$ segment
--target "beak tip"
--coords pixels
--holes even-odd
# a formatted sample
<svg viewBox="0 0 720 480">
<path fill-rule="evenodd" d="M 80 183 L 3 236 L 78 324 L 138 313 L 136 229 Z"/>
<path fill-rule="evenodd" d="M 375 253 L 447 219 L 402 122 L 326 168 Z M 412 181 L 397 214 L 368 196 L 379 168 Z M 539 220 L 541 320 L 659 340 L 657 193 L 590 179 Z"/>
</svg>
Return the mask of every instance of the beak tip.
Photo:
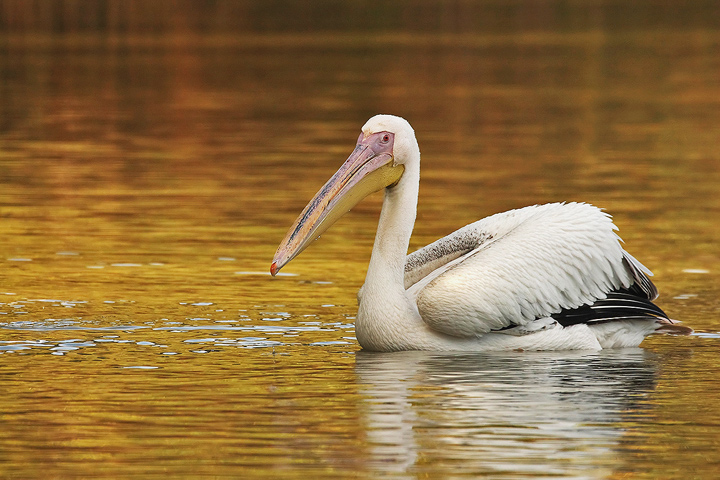
<svg viewBox="0 0 720 480">
<path fill-rule="evenodd" d="M 279 269 L 279 268 L 276 261 L 273 261 L 270 268 L 270 272 L 273 277 L 278 273 Z"/>
</svg>

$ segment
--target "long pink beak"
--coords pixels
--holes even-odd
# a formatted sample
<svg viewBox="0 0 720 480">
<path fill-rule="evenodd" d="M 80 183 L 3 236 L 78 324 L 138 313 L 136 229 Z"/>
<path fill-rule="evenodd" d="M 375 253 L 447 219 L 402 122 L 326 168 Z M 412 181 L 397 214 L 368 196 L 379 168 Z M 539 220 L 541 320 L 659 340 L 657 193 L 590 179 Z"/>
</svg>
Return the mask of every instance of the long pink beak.
<svg viewBox="0 0 720 480">
<path fill-rule="evenodd" d="M 280 269 L 300 253 L 343 215 L 368 195 L 398 182 L 404 171 L 403 165 L 394 165 L 393 156 L 394 133 L 380 132 L 365 136 L 361 134 L 355 149 L 340 168 L 316 194 L 295 221 L 276 251 L 270 270 L 274 277 Z"/>
</svg>

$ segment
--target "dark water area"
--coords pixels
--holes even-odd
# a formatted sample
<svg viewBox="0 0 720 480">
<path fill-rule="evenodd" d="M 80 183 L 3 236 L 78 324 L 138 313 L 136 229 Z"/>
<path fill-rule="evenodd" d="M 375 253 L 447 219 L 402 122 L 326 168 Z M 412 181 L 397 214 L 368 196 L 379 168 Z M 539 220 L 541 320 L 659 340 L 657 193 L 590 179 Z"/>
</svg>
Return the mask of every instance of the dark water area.
<svg viewBox="0 0 720 480">
<path fill-rule="evenodd" d="M 17 1 L 0 3 L 0 373 L 4 390 L 0 398 L 0 475 L 4 478 L 91 477 L 434 478 L 712 478 L 718 470 L 717 371 L 720 333 L 720 9 L 715 2 L 496 2 L 269 2 Z M 653 271 L 661 308 L 697 331 L 690 337 L 650 337 L 641 348 L 621 351 L 487 354 L 371 354 L 359 351 L 354 330 L 355 296 L 364 279 L 382 196 L 366 199 L 274 279 L 268 272 L 275 248 L 303 206 L 349 154 L 364 122 L 377 112 L 405 116 L 415 129 L 423 156 L 418 215 L 411 251 L 481 217 L 528 204 L 583 200 L 611 212 L 629 251 Z"/>
</svg>

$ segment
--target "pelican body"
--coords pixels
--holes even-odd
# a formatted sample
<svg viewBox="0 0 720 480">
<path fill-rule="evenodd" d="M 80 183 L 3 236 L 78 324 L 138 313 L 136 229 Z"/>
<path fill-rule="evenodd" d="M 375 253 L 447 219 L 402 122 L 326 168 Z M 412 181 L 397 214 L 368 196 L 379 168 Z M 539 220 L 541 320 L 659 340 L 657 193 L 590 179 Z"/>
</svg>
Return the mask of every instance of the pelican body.
<svg viewBox="0 0 720 480">
<path fill-rule="evenodd" d="M 374 351 L 423 350 L 556 350 L 637 347 L 646 335 L 656 332 L 685 333 L 692 331 L 673 322 L 653 301 L 658 295 L 649 270 L 623 249 L 610 216 L 592 205 L 581 203 L 556 203 L 532 206 L 493 215 L 468 225 L 411 254 L 407 253 L 416 216 L 420 171 L 420 152 L 414 131 L 406 120 L 392 115 L 375 115 L 364 125 L 353 153 L 303 210 L 278 248 L 270 269 L 273 276 L 360 200 L 376 191 L 384 190 L 384 199 L 366 279 L 358 294 L 356 336 L 363 349 Z"/>
</svg>

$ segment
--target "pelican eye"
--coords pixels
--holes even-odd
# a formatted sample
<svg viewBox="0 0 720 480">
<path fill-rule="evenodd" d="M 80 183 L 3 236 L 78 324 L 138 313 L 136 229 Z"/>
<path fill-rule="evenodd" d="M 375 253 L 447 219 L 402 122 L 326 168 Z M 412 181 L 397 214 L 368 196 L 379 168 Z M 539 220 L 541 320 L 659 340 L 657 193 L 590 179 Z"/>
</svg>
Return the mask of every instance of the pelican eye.
<svg viewBox="0 0 720 480">
<path fill-rule="evenodd" d="M 384 134 L 381 140 L 382 143 L 388 143 L 390 139 L 390 138 L 389 134 Z"/>
</svg>

